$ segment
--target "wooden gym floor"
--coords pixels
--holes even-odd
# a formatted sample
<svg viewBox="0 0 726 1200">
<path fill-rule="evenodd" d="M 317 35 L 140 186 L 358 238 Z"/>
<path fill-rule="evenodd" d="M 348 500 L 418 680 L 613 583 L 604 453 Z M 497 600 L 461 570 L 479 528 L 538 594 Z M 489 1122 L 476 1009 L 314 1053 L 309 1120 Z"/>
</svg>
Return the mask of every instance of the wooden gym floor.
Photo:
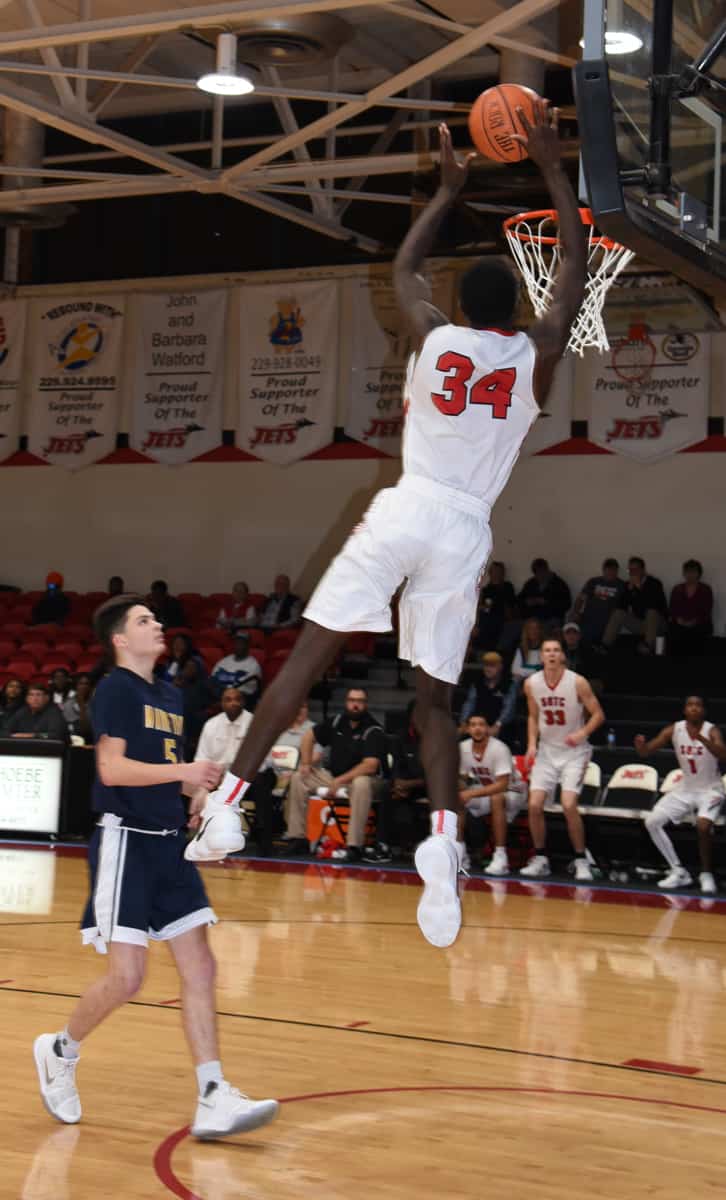
<svg viewBox="0 0 726 1200">
<path fill-rule="evenodd" d="M 3 1034 L 1 1200 L 195 1200 L 327 1200 L 512 1197 L 556 1200 L 577 1194 L 619 1200 L 721 1197 L 726 1176 L 726 904 L 581 888 L 469 881 L 465 897 L 465 928 L 452 949 L 438 952 L 424 942 L 414 921 L 418 887 L 410 874 L 246 861 L 206 869 L 205 878 L 221 923 L 211 932 L 220 967 L 218 1004 L 227 1077 L 244 1091 L 284 1099 L 280 1119 L 266 1130 L 222 1143 L 196 1144 L 186 1134 L 196 1092 L 182 1037 L 175 979 L 165 947 L 152 946 L 149 975 L 139 999 L 117 1014 L 87 1042 L 78 1077 L 85 1115 L 80 1127 L 54 1123 L 40 1104 L 30 1048 L 36 1034 L 61 1028 L 79 991 L 103 968 L 99 956 L 80 946 L 76 924 L 85 894 L 85 859 L 80 853 L 0 846 L 0 1011 Z"/>
</svg>

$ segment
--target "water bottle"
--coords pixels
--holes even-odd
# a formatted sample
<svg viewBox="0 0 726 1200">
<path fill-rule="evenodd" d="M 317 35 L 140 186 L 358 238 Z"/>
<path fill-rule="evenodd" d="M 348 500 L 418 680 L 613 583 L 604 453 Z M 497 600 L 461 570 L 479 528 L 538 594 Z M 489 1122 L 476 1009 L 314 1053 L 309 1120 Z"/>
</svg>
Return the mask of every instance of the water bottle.
<svg viewBox="0 0 726 1200">
<path fill-rule="evenodd" d="M 616 748 L 616 734 L 614 729 L 610 728 L 607 733 L 607 745 L 608 749 L 612 749 Z"/>
</svg>

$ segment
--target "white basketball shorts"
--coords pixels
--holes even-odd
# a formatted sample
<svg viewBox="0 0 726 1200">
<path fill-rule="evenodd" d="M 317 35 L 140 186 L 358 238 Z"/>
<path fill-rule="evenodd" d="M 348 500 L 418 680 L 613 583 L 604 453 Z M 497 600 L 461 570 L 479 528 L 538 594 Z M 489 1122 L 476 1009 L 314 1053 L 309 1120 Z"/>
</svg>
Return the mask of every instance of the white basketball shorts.
<svg viewBox="0 0 726 1200">
<path fill-rule="evenodd" d="M 375 496 L 361 524 L 356 527 L 322 578 L 304 613 L 305 618 L 331 630 L 384 632 L 391 630 L 391 599 L 403 581 L 407 580 L 399 602 L 399 655 L 437 679 L 453 684 L 458 681 L 476 615 L 479 587 L 492 548 L 488 506 L 453 489 L 418 476 L 404 475 L 395 488 L 384 489 Z"/>
<path fill-rule="evenodd" d="M 591 758 L 592 750 L 590 744 L 574 747 L 549 746 L 540 742 L 530 776 L 529 783 L 530 793 L 534 791 L 544 791 L 551 797 L 558 783 L 562 791 L 574 792 L 578 797 L 583 787 L 585 775 Z"/>
<path fill-rule="evenodd" d="M 715 822 L 720 812 L 724 799 L 724 793 L 717 789 L 687 790 L 681 787 L 675 787 L 659 799 L 652 811 L 666 816 L 670 822 L 679 823 L 693 817 L 704 818 Z"/>
<path fill-rule="evenodd" d="M 526 805 L 527 801 L 526 795 L 520 792 L 507 791 L 505 795 L 506 817 L 507 823 L 511 823 Z M 474 816 L 481 817 L 489 816 L 491 811 L 491 796 L 476 798 L 465 804 L 466 811 Z"/>
</svg>

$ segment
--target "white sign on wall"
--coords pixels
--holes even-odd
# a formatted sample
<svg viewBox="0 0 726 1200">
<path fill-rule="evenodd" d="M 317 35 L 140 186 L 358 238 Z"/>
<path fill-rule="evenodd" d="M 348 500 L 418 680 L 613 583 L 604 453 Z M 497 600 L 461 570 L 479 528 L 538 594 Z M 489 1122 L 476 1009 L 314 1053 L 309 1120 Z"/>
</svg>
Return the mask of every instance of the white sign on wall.
<svg viewBox="0 0 726 1200">
<path fill-rule="evenodd" d="M 48 833 L 57 833 L 59 828 L 63 758 L 0 754 L 0 831 L 14 831 Z"/>
<path fill-rule="evenodd" d="M 592 353 L 588 354 L 587 385 L 590 399 L 589 439 L 606 449 L 643 462 L 654 462 L 705 439 L 708 431 L 708 405 L 710 374 L 710 335 L 685 332 L 649 335 L 643 330 L 640 336 L 622 339 L 612 345 L 610 353 L 602 356 Z"/>
<path fill-rule="evenodd" d="M 19 408 L 19 377 L 21 373 L 26 315 L 26 303 L 22 301 L 2 301 L 0 305 L 0 461 L 10 457 L 16 450 L 20 431 Z"/>
<path fill-rule="evenodd" d="M 240 413 L 237 443 L 240 448 L 258 458 L 281 465 L 291 464 L 329 444 L 334 437 L 339 327 L 339 284 L 333 279 L 310 282 L 286 282 L 243 287 L 241 297 L 240 358 Z"/>
<path fill-rule="evenodd" d="M 49 463 L 75 469 L 97 462 L 115 449 L 118 415 L 120 355 L 125 299 L 118 296 L 94 296 L 75 299 L 60 298 L 51 303 L 35 303 L 29 325 L 29 339 L 31 354 L 28 429 L 28 448 L 33 454 Z"/>
<path fill-rule="evenodd" d="M 45 849 L 40 846 L 34 849 L 0 848 L 0 912 L 37 915 L 50 913 L 53 904 L 56 861 L 57 856 L 52 849 Z"/>
<path fill-rule="evenodd" d="M 159 463 L 174 464 L 186 462 L 221 445 L 224 366 L 224 339 L 227 293 L 223 290 L 141 295 L 137 297 L 139 319 L 130 445 Z"/>
</svg>

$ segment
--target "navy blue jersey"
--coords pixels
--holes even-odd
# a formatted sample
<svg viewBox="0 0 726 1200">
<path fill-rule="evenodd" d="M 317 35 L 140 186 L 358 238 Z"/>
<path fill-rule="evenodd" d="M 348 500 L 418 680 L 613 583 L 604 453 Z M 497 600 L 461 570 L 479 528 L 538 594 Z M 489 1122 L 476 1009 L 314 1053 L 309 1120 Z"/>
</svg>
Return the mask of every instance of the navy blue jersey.
<svg viewBox="0 0 726 1200">
<path fill-rule="evenodd" d="M 182 690 L 156 679 L 151 683 L 128 669 L 117 667 L 99 683 L 91 704 L 92 724 L 96 742 L 103 736 L 125 739 L 127 758 L 150 764 L 168 764 L 183 761 Z M 126 825 L 144 829 L 173 829 L 182 827 L 186 820 L 179 782 L 142 787 L 104 786 L 97 774 L 93 790 L 93 807 L 95 811 L 112 813 L 121 817 Z"/>
</svg>

